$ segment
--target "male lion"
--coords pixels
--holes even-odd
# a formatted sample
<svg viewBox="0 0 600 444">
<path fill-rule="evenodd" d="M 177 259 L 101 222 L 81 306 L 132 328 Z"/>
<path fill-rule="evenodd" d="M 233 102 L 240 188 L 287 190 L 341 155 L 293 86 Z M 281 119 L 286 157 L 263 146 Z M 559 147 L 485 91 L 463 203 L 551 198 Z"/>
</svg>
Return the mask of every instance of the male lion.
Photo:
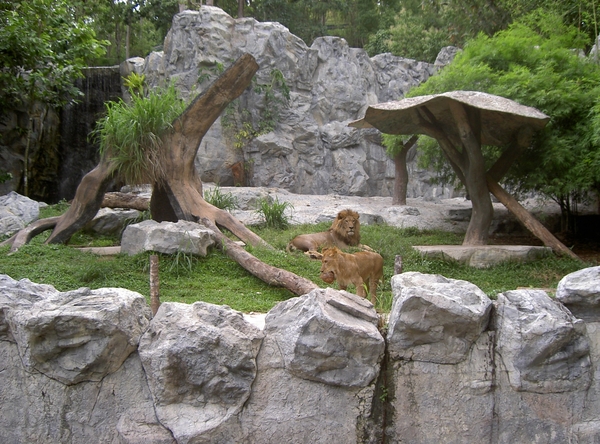
<svg viewBox="0 0 600 444">
<path fill-rule="evenodd" d="M 349 284 L 353 284 L 356 288 L 356 294 L 366 298 L 365 284 L 367 286 L 372 304 L 375 305 L 376 297 L 376 291 L 378 283 L 383 277 L 383 257 L 377 253 L 369 251 L 362 251 L 351 254 L 343 252 L 334 246 L 323 250 L 322 257 L 322 264 L 320 272 L 320 278 L 327 283 L 330 284 L 337 280 L 339 288 L 345 291 Z"/>
<path fill-rule="evenodd" d="M 319 248 L 329 246 L 334 246 L 341 249 L 345 249 L 351 246 L 359 246 L 360 238 L 360 229 L 359 214 L 353 210 L 347 209 L 339 212 L 328 231 L 308 234 L 302 234 L 297 236 L 290 241 L 287 246 L 287 251 L 298 250 L 306 252 L 316 252 Z M 320 256 L 317 252 L 316 259 Z"/>
</svg>

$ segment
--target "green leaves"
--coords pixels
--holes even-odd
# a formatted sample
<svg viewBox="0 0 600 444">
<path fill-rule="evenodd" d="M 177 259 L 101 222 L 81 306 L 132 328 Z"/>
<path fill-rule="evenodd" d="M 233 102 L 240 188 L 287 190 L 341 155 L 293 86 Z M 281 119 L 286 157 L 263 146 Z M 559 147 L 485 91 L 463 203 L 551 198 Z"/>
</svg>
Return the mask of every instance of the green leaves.
<svg viewBox="0 0 600 444">
<path fill-rule="evenodd" d="M 438 93 L 455 90 L 477 90 L 509 98 L 523 104 L 537 108 L 551 117 L 551 121 L 543 131 L 537 134 L 533 143 L 514 165 L 505 179 L 516 191 L 542 193 L 560 202 L 593 190 L 598 187 L 598 175 L 592 168 L 596 165 L 600 148 L 599 126 L 600 67 L 578 53 L 587 44 L 587 38 L 574 27 L 563 24 L 562 17 L 541 11 L 536 11 L 492 37 L 481 35 L 470 41 L 452 63 L 419 87 L 410 91 L 410 96 Z M 498 149 L 486 149 L 487 163 L 491 164 L 498 156 Z M 431 162 L 437 156 L 429 149 L 428 155 Z"/>
<path fill-rule="evenodd" d="M 129 184 L 154 183 L 164 177 L 162 155 L 162 135 L 172 128 L 172 122 L 183 113 L 186 105 L 184 101 L 180 99 L 173 84 L 166 88 L 156 88 L 149 92 L 148 96 L 133 93 L 130 104 L 122 100 L 106 103 L 106 115 L 98 121 L 92 136 L 97 138 L 99 142 L 101 155 L 108 156 L 117 163 L 119 172 Z"/>
<path fill-rule="evenodd" d="M 67 1 L 61 0 L 16 0 L 1 3 L 0 26 L 0 100 L 7 108 L 13 109 L 38 99 L 52 106 L 61 106 L 78 97 L 80 93 L 73 85 L 75 79 L 81 76 L 81 69 L 85 67 L 85 58 L 91 54 L 103 54 L 105 42 L 96 39 L 92 29 L 83 18 L 77 17 Z"/>
</svg>

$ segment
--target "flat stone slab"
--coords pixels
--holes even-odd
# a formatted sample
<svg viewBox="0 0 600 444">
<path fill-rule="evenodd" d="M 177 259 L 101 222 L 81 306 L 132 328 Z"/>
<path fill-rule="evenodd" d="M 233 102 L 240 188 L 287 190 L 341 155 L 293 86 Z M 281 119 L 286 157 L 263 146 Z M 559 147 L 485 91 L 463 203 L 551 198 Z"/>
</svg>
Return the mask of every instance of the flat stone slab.
<svg viewBox="0 0 600 444">
<path fill-rule="evenodd" d="M 538 260 L 552 254 L 551 248 L 543 246 L 511 245 L 496 245 L 474 246 L 452 245 L 438 245 L 434 246 L 413 246 L 414 249 L 418 251 L 424 256 L 443 259 L 453 260 L 464 263 L 476 268 L 485 268 L 506 261 L 528 262 Z"/>
</svg>

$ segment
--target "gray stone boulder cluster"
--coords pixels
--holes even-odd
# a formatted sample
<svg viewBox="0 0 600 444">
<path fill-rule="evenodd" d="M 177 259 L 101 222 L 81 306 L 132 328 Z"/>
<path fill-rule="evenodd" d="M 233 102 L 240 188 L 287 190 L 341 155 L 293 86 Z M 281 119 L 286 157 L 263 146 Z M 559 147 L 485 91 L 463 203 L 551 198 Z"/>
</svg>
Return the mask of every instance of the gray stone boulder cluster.
<svg viewBox="0 0 600 444">
<path fill-rule="evenodd" d="M 440 54 L 438 65 L 386 54 L 370 57 L 363 49 L 351 48 L 344 39 L 333 37 L 316 38 L 310 47 L 281 24 L 274 22 L 259 22 L 252 18 L 234 19 L 219 8 L 202 5 L 198 11 L 185 11 L 175 15 L 162 52 L 154 52 L 145 58 L 129 59 L 120 66 L 123 77 L 134 71 L 145 75 L 149 86 L 164 85 L 173 79 L 184 97 L 190 97 L 207 87 L 218 76 L 220 67 L 227 67 L 245 52 L 254 56 L 259 66 L 255 79 L 257 84 L 270 84 L 273 70 L 280 71 L 290 92 L 289 102 L 280 106 L 273 130 L 250 140 L 241 148 L 234 147 L 234 117 L 227 113 L 216 121 L 203 139 L 198 150 L 197 165 L 203 181 L 227 185 L 278 187 L 298 194 L 330 194 L 373 196 L 391 196 L 393 191 L 394 165 L 381 143 L 380 133 L 376 130 L 359 130 L 348 127 L 348 123 L 362 117 L 368 105 L 402 98 L 410 88 L 427 80 L 441 66 L 451 61 L 457 48 L 444 48 Z M 431 173 L 418 170 L 412 162 L 410 168 L 413 179 L 409 186 L 409 196 L 451 197 L 454 189 L 435 186 L 431 180 Z M 253 124 L 257 127 L 266 108 L 273 112 L 276 105 L 265 102 L 264 97 L 253 88 L 249 88 L 237 102 L 251 114 Z"/>
<path fill-rule="evenodd" d="M 39 209 L 40 205 L 35 201 L 25 196 L 23 196 L 11 190 L 10 192 L 4 195 L 0 196 L 0 238 L 3 236 L 9 236 L 17 232 L 22 229 L 30 223 L 38 219 L 39 215 Z"/>
<path fill-rule="evenodd" d="M 478 287 L 468 282 L 414 272 L 392 276 L 393 305 L 386 324 L 367 300 L 341 290 L 319 289 L 280 303 L 258 321 L 257 316 L 202 302 L 190 304 L 163 302 L 153 319 L 144 297 L 131 291 L 113 288 L 60 292 L 50 286 L 0 275 L 0 442 L 189 443 L 328 443 L 332 442 L 491 443 L 539 442 L 552 443 L 591 443 L 600 441 L 600 374 L 598 367 L 600 351 L 599 266 L 566 275 L 559 284 L 555 299 L 536 289 L 507 291 L 491 301 Z"/>
</svg>

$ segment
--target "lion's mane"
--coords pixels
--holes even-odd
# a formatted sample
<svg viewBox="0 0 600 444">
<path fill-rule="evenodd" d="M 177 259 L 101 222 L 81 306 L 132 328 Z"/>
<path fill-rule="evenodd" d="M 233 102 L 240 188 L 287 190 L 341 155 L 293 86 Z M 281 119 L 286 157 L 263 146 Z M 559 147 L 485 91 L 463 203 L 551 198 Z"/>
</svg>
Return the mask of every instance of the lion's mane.
<svg viewBox="0 0 600 444">
<path fill-rule="evenodd" d="M 305 252 L 310 251 L 314 251 L 327 246 L 334 246 L 342 249 L 346 249 L 351 246 L 359 246 L 360 240 L 360 227 L 359 214 L 353 210 L 347 209 L 339 212 L 328 231 L 322 232 L 298 235 L 289 242 L 287 246 L 287 251 L 300 250 Z"/>
</svg>

